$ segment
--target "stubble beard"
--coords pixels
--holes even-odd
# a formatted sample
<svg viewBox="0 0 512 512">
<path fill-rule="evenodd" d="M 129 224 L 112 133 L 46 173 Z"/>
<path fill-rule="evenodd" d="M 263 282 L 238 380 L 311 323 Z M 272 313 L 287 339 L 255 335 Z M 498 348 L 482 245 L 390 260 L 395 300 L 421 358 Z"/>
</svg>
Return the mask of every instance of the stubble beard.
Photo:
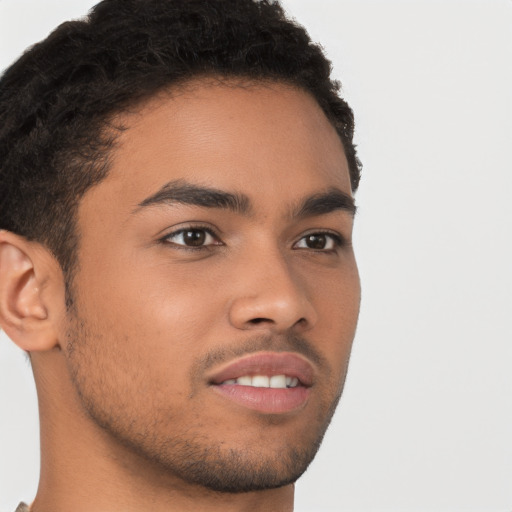
<svg viewBox="0 0 512 512">
<path fill-rule="evenodd" d="M 297 436 L 286 441 L 279 450 L 269 453 L 265 448 L 265 428 L 270 428 L 284 419 L 268 415 L 260 419 L 263 442 L 241 448 L 230 446 L 230 439 L 215 440 L 203 432 L 196 431 L 194 423 L 204 424 L 208 420 L 197 416 L 183 432 L 173 431 L 172 413 L 156 407 L 151 419 L 145 421 L 136 415 L 139 409 L 137 401 L 128 393 L 123 394 L 105 363 L 112 359 L 107 356 L 98 361 L 95 356 L 104 336 L 92 332 L 86 323 L 73 313 L 72 327 L 68 330 L 68 364 L 73 383 L 84 410 L 92 421 L 103 430 L 114 443 L 127 449 L 161 474 L 165 473 L 185 483 L 222 493 L 241 493 L 279 488 L 295 482 L 305 471 L 316 455 L 339 401 L 343 385 L 338 385 L 333 397 L 322 404 L 316 417 L 312 419 L 307 432 L 297 432 Z M 90 368 L 95 368 L 96 377 L 91 378 Z M 95 347 L 90 351 L 90 342 L 94 338 Z M 145 401 L 151 397 L 138 397 Z"/>
</svg>

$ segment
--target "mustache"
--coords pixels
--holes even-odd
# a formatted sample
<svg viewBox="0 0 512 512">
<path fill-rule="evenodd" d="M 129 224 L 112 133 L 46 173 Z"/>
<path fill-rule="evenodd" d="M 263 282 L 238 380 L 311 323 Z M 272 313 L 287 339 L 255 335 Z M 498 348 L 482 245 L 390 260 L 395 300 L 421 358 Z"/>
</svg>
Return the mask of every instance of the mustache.
<svg viewBox="0 0 512 512">
<path fill-rule="evenodd" d="M 259 335 L 244 339 L 226 346 L 211 349 L 198 359 L 196 367 L 194 371 L 205 372 L 215 366 L 243 356 L 263 351 L 284 352 L 292 352 L 300 354 L 313 363 L 323 372 L 329 377 L 331 373 L 331 367 L 326 358 L 322 356 L 313 344 L 304 337 L 292 333 L 285 335 Z"/>
</svg>

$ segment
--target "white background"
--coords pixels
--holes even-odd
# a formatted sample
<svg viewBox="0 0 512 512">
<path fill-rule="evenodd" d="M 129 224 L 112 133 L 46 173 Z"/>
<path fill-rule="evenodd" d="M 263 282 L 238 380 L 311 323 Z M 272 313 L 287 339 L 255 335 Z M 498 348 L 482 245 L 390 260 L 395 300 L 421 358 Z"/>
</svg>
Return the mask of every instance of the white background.
<svg viewBox="0 0 512 512">
<path fill-rule="evenodd" d="M 345 95 L 357 115 L 357 140 L 365 174 L 357 198 L 360 208 L 356 225 L 356 244 L 363 286 L 362 312 L 344 398 L 317 459 L 297 486 L 296 512 L 336 511 L 341 512 L 512 512 L 512 0 L 380 0 L 286 0 L 286 8 L 322 43 L 333 62 L 335 76 L 343 81 Z M 31 500 L 36 490 L 38 458 L 36 400 L 29 365 L 3 334 L 0 338 L 0 511 L 12 512 L 19 499 Z M 79 0 L 0 0 L 0 68 L 4 68 L 28 45 L 46 36 L 60 21 L 83 14 L 95 1 Z"/>
</svg>

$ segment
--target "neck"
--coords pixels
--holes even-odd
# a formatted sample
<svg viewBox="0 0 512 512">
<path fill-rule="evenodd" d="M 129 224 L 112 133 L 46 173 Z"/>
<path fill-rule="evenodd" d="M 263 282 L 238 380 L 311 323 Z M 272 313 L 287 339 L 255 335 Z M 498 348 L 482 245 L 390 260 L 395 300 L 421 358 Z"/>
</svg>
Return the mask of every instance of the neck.
<svg viewBox="0 0 512 512">
<path fill-rule="evenodd" d="M 217 512 L 257 512 L 262 511 L 291 512 L 293 508 L 294 489 L 292 485 L 276 489 L 241 493 L 227 493 L 217 492 L 185 482 L 157 464 L 147 460 L 119 442 L 94 422 L 85 412 L 71 385 L 61 385 L 66 381 L 65 372 L 58 363 L 59 353 L 45 355 L 44 367 L 53 367 L 50 378 L 37 378 L 37 362 L 34 366 L 38 391 L 41 425 L 41 476 L 38 491 L 30 512 L 140 512 L 150 510 L 154 512 L 192 511 Z"/>
</svg>

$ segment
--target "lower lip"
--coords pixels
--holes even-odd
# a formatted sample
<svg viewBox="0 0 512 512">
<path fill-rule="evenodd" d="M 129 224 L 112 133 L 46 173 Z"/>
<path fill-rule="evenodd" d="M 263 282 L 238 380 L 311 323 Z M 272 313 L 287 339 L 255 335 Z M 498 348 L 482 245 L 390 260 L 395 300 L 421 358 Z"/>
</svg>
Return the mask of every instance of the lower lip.
<svg viewBox="0 0 512 512">
<path fill-rule="evenodd" d="M 213 385 L 214 390 L 226 398 L 239 405 L 260 412 L 270 414 L 281 414 L 294 411 L 304 406 L 307 400 L 309 393 L 308 388 L 302 386 L 298 386 L 294 388 L 281 388 L 255 387 L 232 384 Z"/>
</svg>

